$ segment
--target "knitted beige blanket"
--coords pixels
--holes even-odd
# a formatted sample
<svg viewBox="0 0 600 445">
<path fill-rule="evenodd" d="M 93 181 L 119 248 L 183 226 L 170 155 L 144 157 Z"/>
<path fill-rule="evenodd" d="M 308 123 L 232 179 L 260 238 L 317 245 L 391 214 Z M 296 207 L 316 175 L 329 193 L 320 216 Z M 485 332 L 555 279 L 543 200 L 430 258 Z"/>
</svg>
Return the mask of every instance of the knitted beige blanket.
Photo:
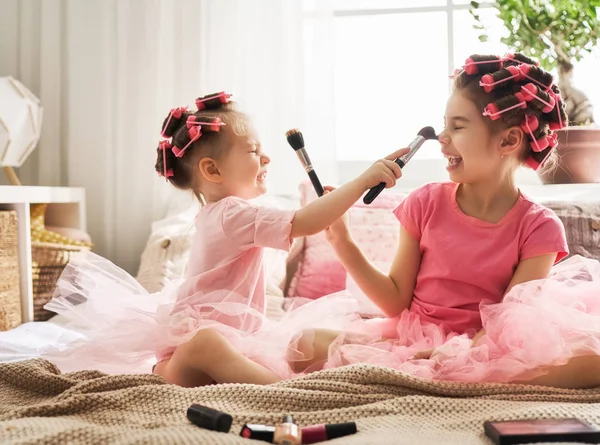
<svg viewBox="0 0 600 445">
<path fill-rule="evenodd" d="M 192 389 L 186 389 L 165 384 L 160 377 L 152 375 L 109 376 L 93 371 L 62 374 L 49 362 L 37 359 L 22 362 L 0 364 L 0 443 L 21 444 L 238 444 L 263 443 L 249 441 L 238 436 L 241 426 L 246 422 L 272 424 L 289 412 L 300 425 L 349 421 L 357 421 L 359 433 L 327 444 L 462 444 L 489 444 L 483 433 L 482 423 L 489 419 L 513 419 L 559 417 L 577 417 L 600 426 L 600 390 L 568 390 L 500 384 L 467 384 L 425 381 L 402 375 L 389 369 L 360 365 L 315 373 L 306 377 L 265 387 L 250 385 L 221 385 Z M 234 422 L 230 434 L 207 431 L 192 425 L 186 418 L 186 408 L 193 403 L 201 403 L 233 414 Z"/>
</svg>

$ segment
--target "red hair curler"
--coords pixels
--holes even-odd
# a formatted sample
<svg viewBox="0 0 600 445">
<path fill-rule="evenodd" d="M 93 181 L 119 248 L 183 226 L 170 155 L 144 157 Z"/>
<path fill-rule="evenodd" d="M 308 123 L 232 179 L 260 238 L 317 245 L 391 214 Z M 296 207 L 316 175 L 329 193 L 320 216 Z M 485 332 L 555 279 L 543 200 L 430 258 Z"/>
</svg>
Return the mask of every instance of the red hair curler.
<svg viewBox="0 0 600 445">
<path fill-rule="evenodd" d="M 168 140 L 164 140 L 159 142 L 159 149 L 161 149 L 163 153 L 163 171 L 162 176 L 167 180 L 169 179 L 168 178 L 173 176 L 173 169 L 167 169 L 166 154 L 166 150 L 171 149 L 171 144 Z M 158 174 L 161 175 L 161 173 Z"/>
<path fill-rule="evenodd" d="M 172 149 L 173 152 L 176 157 L 181 158 L 185 153 L 185 152 L 190 145 L 200 138 L 202 134 L 199 126 L 192 126 L 188 131 L 188 133 L 190 140 L 184 147 L 180 149 L 176 146 L 173 146 Z"/>
<path fill-rule="evenodd" d="M 546 135 L 538 139 L 533 139 L 533 134 L 532 136 L 531 147 L 533 151 L 537 152 L 541 152 L 547 148 L 548 148 L 550 141 L 548 140 L 548 136 Z"/>
<path fill-rule="evenodd" d="M 493 120 L 498 120 L 503 113 L 516 108 L 526 108 L 527 104 L 524 97 L 521 93 L 517 93 L 512 96 L 508 96 L 512 102 L 517 102 L 512 105 L 500 110 L 496 102 L 489 103 L 484 109 L 483 114 L 484 116 L 488 116 Z"/>
<path fill-rule="evenodd" d="M 532 114 L 526 114 L 526 115 L 523 121 L 521 122 L 520 127 L 525 131 L 529 133 L 531 133 L 535 131 L 539 126 L 539 122 L 536 116 Z"/>
<path fill-rule="evenodd" d="M 167 137 L 165 133 L 170 123 L 173 118 L 177 119 L 181 118 L 183 113 L 187 111 L 187 106 L 183 107 L 180 107 L 171 109 L 169 116 L 161 132 L 161 136 L 163 137 Z"/>
<path fill-rule="evenodd" d="M 489 93 L 498 85 L 502 83 L 506 82 L 510 80 L 520 81 L 524 78 L 523 74 L 520 69 L 516 66 L 509 66 L 497 72 L 484 75 L 481 79 L 480 84 L 483 88 L 485 92 Z"/>
<path fill-rule="evenodd" d="M 229 99 L 232 95 L 225 92 L 221 92 L 200 98 L 196 98 L 196 104 L 198 111 L 208 108 L 206 102 L 212 101 L 214 100 L 221 104 L 227 104 L 229 101 Z"/>
<path fill-rule="evenodd" d="M 521 88 L 526 101 L 529 102 L 535 99 L 546 106 L 541 111 L 545 113 L 548 113 L 554 109 L 556 102 L 553 96 L 546 93 L 540 90 L 538 86 L 532 83 L 525 84 Z M 541 97 L 540 98 L 540 94 L 547 96 L 548 100 Z"/>
<path fill-rule="evenodd" d="M 504 59 L 496 56 L 495 58 L 487 60 L 481 60 L 479 61 L 475 60 L 471 57 L 467 58 L 463 67 L 464 71 L 469 75 L 473 75 L 479 73 L 479 65 L 485 64 L 489 64 L 498 63 L 498 70 L 502 69 L 502 65 Z"/>
</svg>

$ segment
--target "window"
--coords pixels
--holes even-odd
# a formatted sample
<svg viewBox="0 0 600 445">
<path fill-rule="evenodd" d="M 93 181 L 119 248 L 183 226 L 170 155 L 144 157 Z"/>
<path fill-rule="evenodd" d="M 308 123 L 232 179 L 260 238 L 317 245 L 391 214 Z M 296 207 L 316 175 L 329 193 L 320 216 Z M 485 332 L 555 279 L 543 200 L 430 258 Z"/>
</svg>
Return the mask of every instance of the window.
<svg viewBox="0 0 600 445">
<path fill-rule="evenodd" d="M 474 22 L 468 11 L 468 2 L 453 4 L 448 0 L 334 0 L 334 22 L 335 31 L 334 92 L 336 152 L 338 161 L 359 161 L 372 160 L 410 142 L 422 127 L 430 125 L 439 131 L 443 126 L 443 115 L 450 88 L 449 74 L 472 53 L 477 51 L 506 52 L 499 43 L 480 43 L 473 27 Z M 415 158 L 441 158 L 438 144 L 424 144 Z M 493 9 L 488 10 L 485 19 L 493 20 Z"/>
<path fill-rule="evenodd" d="M 429 124 L 439 128 L 448 92 L 447 79 L 447 45 L 439 43 L 446 41 L 447 23 L 445 12 L 428 12 L 352 16 L 335 18 L 334 102 L 335 114 L 335 140 L 338 160 L 363 160 L 384 155 L 413 139 L 420 128 Z M 426 22 L 428 31 L 427 41 L 420 36 Z"/>
<path fill-rule="evenodd" d="M 489 42 L 479 42 L 478 31 L 473 28 L 475 22 L 469 12 L 470 0 L 331 0 L 334 8 L 334 97 L 336 157 L 338 161 L 372 161 L 411 141 L 422 126 L 431 125 L 438 131 L 442 129 L 445 104 L 450 91 L 449 75 L 472 53 L 504 54 L 508 49 L 499 41 L 506 30 L 489 3 L 482 2 L 478 12 L 487 29 Z M 600 84 L 595 80 L 600 69 L 600 55 L 596 53 L 575 66 L 575 85 L 585 91 L 596 105 L 596 116 L 600 118 Z M 423 146 L 415 159 L 441 159 L 438 143 Z"/>
</svg>

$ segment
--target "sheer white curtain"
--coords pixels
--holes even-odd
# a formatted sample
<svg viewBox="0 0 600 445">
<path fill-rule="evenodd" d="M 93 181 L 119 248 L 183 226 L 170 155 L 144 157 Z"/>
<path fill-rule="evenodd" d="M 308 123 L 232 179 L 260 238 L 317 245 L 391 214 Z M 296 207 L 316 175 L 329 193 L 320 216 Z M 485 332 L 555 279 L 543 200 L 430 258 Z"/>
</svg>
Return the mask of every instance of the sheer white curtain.
<svg viewBox="0 0 600 445">
<path fill-rule="evenodd" d="M 134 273 L 152 221 L 163 217 L 166 206 L 179 195 L 153 172 L 160 124 L 172 106 L 192 104 L 197 96 L 226 89 L 254 119 L 265 146 L 271 156 L 270 185 L 272 192 L 294 194 L 305 175 L 283 133 L 292 126 L 301 128 L 307 140 L 307 148 L 324 183 L 335 183 L 332 94 L 327 74 L 331 68 L 328 34 L 331 18 L 328 1 L 308 5 L 294 0 L 0 0 L 0 75 L 11 75 L 19 79 L 40 98 L 45 109 L 42 139 L 38 148 L 18 173 L 26 185 L 83 186 L 87 192 L 88 229 L 96 245 L 96 251 Z"/>
</svg>

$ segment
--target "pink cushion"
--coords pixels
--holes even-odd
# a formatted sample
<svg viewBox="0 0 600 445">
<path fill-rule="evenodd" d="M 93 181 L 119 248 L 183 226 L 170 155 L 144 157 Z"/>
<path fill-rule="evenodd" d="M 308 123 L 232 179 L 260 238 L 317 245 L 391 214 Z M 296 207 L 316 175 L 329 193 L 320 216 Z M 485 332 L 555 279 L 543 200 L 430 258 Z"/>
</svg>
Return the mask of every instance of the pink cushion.
<svg viewBox="0 0 600 445">
<path fill-rule="evenodd" d="M 349 223 L 351 234 L 358 245 L 369 260 L 381 264 L 391 264 L 397 250 L 399 234 L 399 224 L 392 212 L 405 196 L 385 190 L 372 204 L 367 206 L 360 200 L 349 210 Z M 291 281 L 287 296 L 299 296 L 313 299 L 346 289 L 346 272 L 326 239 L 325 233 L 323 232 L 305 239 L 303 255 L 294 276 Z M 309 181 L 300 184 L 301 205 L 305 205 L 316 198 L 316 194 Z"/>
</svg>

